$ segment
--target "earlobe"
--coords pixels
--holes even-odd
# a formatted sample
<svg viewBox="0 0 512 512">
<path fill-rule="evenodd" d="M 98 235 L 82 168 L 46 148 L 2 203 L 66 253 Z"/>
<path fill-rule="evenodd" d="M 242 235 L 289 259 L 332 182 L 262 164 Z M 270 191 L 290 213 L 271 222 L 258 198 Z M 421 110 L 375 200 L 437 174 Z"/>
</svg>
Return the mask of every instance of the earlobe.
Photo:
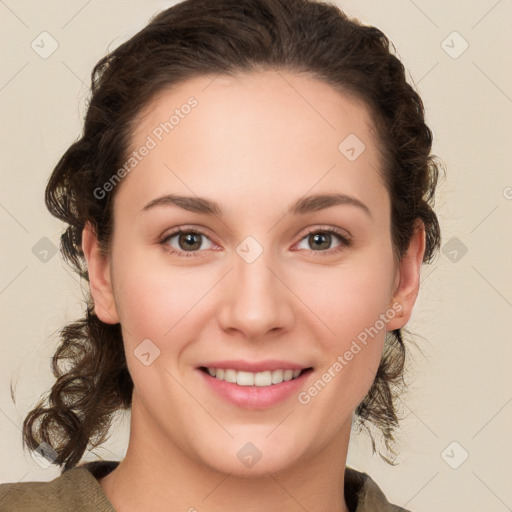
<svg viewBox="0 0 512 512">
<path fill-rule="evenodd" d="M 100 320 L 109 324 L 115 324 L 119 322 L 119 318 L 116 307 L 110 274 L 110 258 L 101 251 L 97 237 L 91 225 L 87 222 L 82 232 L 82 247 L 87 264 L 91 294 L 94 304 L 94 311 Z"/>
<path fill-rule="evenodd" d="M 420 272 L 425 250 L 425 228 L 423 222 L 418 219 L 416 223 L 415 230 L 407 250 L 399 262 L 398 277 L 398 285 L 395 290 L 391 304 L 397 315 L 387 323 L 387 331 L 399 329 L 405 325 L 409 320 L 419 291 L 420 277 Z"/>
</svg>

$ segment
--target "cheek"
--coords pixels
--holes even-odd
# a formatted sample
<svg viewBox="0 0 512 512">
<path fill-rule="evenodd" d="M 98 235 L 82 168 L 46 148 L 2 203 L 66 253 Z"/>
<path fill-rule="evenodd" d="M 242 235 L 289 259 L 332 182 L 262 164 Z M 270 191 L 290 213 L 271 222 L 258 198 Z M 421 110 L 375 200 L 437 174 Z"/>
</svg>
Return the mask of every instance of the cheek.
<svg viewBox="0 0 512 512">
<path fill-rule="evenodd" d="M 338 349 L 342 349 L 346 342 L 356 337 L 367 328 L 372 327 L 379 320 L 379 316 L 389 308 L 392 295 L 393 275 L 393 261 L 382 254 L 380 261 L 372 262 L 366 262 L 362 261 L 352 265 L 342 265 L 338 268 L 333 267 L 316 271 L 310 278 L 302 276 L 297 282 L 295 289 L 301 286 L 301 291 L 297 294 L 306 298 L 305 303 L 311 311 L 315 313 L 323 325 L 326 335 L 322 337 Z M 376 328 L 385 331 L 385 327 L 380 320 Z"/>
<path fill-rule="evenodd" d="M 129 258 L 119 258 L 116 263 L 115 280 L 116 303 L 122 328 L 127 364 L 140 400 L 158 416 L 155 404 L 160 404 L 160 399 L 155 400 L 155 390 L 165 390 L 166 402 L 172 403 L 177 407 L 190 407 L 189 397 L 173 384 L 173 376 L 179 379 L 176 365 L 189 340 L 197 334 L 194 330 L 198 323 L 193 320 L 200 312 L 200 299 L 212 286 L 181 269 L 151 265 L 138 260 L 136 252 Z"/>
<path fill-rule="evenodd" d="M 315 286 L 309 288 L 307 303 L 320 319 L 316 337 L 321 354 L 322 362 L 320 370 L 321 380 L 331 389 L 324 396 L 324 400 L 337 402 L 340 395 L 348 408 L 355 408 L 367 392 L 373 382 L 381 357 L 386 335 L 386 319 L 394 318 L 395 312 L 390 305 L 394 273 L 394 265 L 391 254 L 380 252 L 380 258 L 373 258 L 369 261 L 361 261 L 354 265 L 340 266 L 335 272 L 332 268 L 324 274 L 317 274 L 313 281 Z M 304 287 L 302 294 L 307 293 Z"/>
<path fill-rule="evenodd" d="M 144 252 L 135 250 L 130 251 L 130 257 L 122 255 L 116 258 L 114 265 L 114 288 L 118 312 L 123 326 L 130 337 L 141 336 L 150 338 L 161 339 L 166 336 L 171 336 L 173 329 L 177 328 L 180 321 L 193 307 L 204 293 L 205 283 L 194 274 L 194 269 L 174 268 L 153 262 Z"/>
</svg>

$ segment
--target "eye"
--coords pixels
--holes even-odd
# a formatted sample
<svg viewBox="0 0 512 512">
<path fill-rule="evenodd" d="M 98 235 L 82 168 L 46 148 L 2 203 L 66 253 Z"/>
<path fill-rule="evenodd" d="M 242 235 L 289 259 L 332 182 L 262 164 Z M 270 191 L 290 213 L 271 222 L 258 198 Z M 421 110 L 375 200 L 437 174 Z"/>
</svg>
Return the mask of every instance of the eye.
<svg viewBox="0 0 512 512">
<path fill-rule="evenodd" d="M 182 257 L 188 257 L 195 256 L 194 253 L 201 249 L 205 249 L 202 238 L 209 240 L 212 245 L 213 244 L 207 235 L 196 229 L 183 229 L 181 228 L 169 234 L 159 243 L 168 251 L 172 254 Z M 174 242 L 173 239 L 177 239 Z"/>
<path fill-rule="evenodd" d="M 306 250 L 319 253 L 321 255 L 338 253 L 346 247 L 351 246 L 351 239 L 339 230 L 332 228 L 323 229 L 315 228 L 311 228 L 307 233 L 300 243 L 305 242 L 315 249 L 308 249 L 306 246 Z M 340 241 L 339 245 L 333 248 L 330 248 L 333 238 Z M 301 248 L 299 243 L 297 247 Z"/>
<path fill-rule="evenodd" d="M 197 228 L 192 229 L 180 228 L 167 235 L 161 240 L 160 245 L 171 254 L 181 257 L 193 257 L 197 256 L 201 249 L 211 249 L 214 244 L 207 235 Z M 305 240 L 306 244 L 310 244 L 313 249 L 305 249 L 320 255 L 329 255 L 340 252 L 345 248 L 351 246 L 351 238 L 341 231 L 334 228 L 330 228 L 322 229 L 317 227 L 310 229 L 297 245 L 298 249 L 304 249 L 300 246 Z M 333 239 L 338 239 L 339 245 L 330 249 Z M 205 239 L 210 242 L 210 247 L 204 247 L 203 240 Z"/>
</svg>

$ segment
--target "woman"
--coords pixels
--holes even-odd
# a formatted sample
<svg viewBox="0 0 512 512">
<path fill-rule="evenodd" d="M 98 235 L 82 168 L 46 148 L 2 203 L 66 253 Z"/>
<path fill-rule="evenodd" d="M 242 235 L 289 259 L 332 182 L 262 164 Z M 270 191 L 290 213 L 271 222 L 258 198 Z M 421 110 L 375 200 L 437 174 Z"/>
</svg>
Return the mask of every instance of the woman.
<svg viewBox="0 0 512 512">
<path fill-rule="evenodd" d="M 45 200 L 51 213 L 68 224 L 60 249 L 78 273 L 91 283 L 85 318 L 64 327 L 54 362 L 56 380 L 47 402 L 41 401 L 24 421 L 24 442 L 63 469 L 62 475 L 52 481 L 0 485 L 0 510 L 220 510 L 403 511 L 390 503 L 370 476 L 345 466 L 353 421 L 380 427 L 389 456 L 398 419 L 394 403 L 404 369 L 405 349 L 401 330 L 409 319 L 418 293 L 420 265 L 431 260 L 440 245 L 439 225 L 432 206 L 439 171 L 431 154 L 432 134 L 424 121 L 422 101 L 405 79 L 404 69 L 382 32 L 349 19 L 333 5 L 309 0 L 187 0 L 159 14 L 144 29 L 96 64 L 83 134 L 62 156 L 48 183 Z M 85 450 L 104 441 L 114 412 L 131 408 L 130 440 L 124 460 L 79 464 Z"/>
</svg>

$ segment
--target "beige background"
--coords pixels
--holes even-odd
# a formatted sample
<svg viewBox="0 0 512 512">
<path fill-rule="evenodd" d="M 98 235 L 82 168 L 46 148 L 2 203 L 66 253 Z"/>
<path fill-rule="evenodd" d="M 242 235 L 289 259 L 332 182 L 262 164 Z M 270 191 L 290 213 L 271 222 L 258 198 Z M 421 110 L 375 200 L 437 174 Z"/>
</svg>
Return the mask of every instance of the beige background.
<svg viewBox="0 0 512 512">
<path fill-rule="evenodd" d="M 372 454 L 365 435 L 353 439 L 347 463 L 372 475 L 394 503 L 418 512 L 454 510 L 500 512 L 512 509 L 512 451 L 511 447 L 512 405 L 511 371 L 512 285 L 511 259 L 512 182 L 511 161 L 512 67 L 510 63 L 512 4 L 510 0 L 449 1 L 391 0 L 384 2 L 345 0 L 337 2 L 348 13 L 380 28 L 391 38 L 426 104 L 428 122 L 435 134 L 434 152 L 442 158 L 447 168 L 447 179 L 441 182 L 436 205 L 443 229 L 443 251 L 433 265 L 424 268 L 421 293 L 410 326 L 422 351 L 413 350 L 412 384 L 403 406 L 404 416 L 398 467 L 390 467 Z M 2 111 L 0 217 L 2 239 L 0 285 L 2 351 L 0 379 L 0 481 L 50 480 L 59 474 L 58 467 L 42 468 L 21 448 L 20 425 L 37 397 L 53 382 L 48 365 L 56 343 L 55 331 L 80 314 L 82 294 L 77 278 L 64 267 L 59 255 L 47 254 L 45 263 L 41 250 L 58 244 L 62 225 L 50 216 L 43 204 L 44 185 L 58 158 L 80 132 L 91 69 L 99 58 L 144 26 L 152 14 L 172 4 L 164 1 L 65 1 L 1 0 L 0 4 L 2 63 L 0 70 L 0 106 Z M 120 417 L 115 438 L 87 458 L 121 459 L 126 446 L 128 419 Z M 51 40 L 41 32 L 46 31 L 58 42 L 58 49 L 45 60 L 30 45 L 46 37 L 45 48 L 50 50 Z M 10 400 L 10 379 L 16 387 L 16 405 Z"/>
</svg>

